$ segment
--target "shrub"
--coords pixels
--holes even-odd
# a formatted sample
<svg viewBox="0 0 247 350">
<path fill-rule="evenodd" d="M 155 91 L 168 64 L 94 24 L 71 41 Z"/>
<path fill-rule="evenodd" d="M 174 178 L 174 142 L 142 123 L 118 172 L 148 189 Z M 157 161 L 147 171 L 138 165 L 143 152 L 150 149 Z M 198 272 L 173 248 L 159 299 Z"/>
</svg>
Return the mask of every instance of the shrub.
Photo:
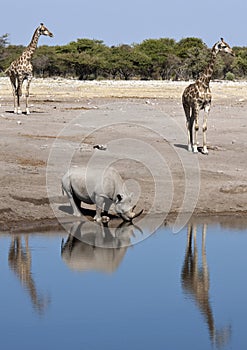
<svg viewBox="0 0 247 350">
<path fill-rule="evenodd" d="M 226 80 L 230 81 L 234 81 L 235 79 L 235 75 L 231 72 L 227 72 L 225 78 Z"/>
</svg>

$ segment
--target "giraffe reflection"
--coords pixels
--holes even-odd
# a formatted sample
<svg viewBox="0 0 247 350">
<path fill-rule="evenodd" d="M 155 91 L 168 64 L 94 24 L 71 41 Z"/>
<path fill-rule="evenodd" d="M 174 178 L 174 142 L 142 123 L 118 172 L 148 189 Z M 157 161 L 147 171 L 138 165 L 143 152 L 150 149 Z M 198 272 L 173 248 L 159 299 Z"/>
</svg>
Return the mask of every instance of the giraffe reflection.
<svg viewBox="0 0 247 350">
<path fill-rule="evenodd" d="M 23 243 L 21 235 L 13 236 L 11 243 L 9 251 L 8 259 L 9 265 L 21 282 L 23 286 L 28 292 L 30 296 L 33 305 L 36 310 L 40 313 L 44 311 L 49 302 L 48 298 L 46 298 L 40 295 L 39 294 L 32 276 L 31 265 L 32 261 L 31 256 L 31 252 L 29 246 L 28 239 L 28 235 L 25 235 L 24 239 L 25 245 Z"/>
<path fill-rule="evenodd" d="M 219 330 L 216 329 L 213 311 L 210 303 L 209 288 L 209 274 L 206 256 L 206 237 L 207 225 L 203 223 L 202 232 L 201 261 L 199 264 L 199 256 L 197 246 L 197 225 L 193 223 L 188 225 L 187 243 L 183 267 L 182 269 L 181 278 L 182 286 L 185 293 L 189 295 L 191 299 L 195 301 L 197 306 L 202 314 L 208 327 L 211 342 L 218 348 L 224 347 L 229 340 L 231 333 L 231 326 L 226 326 Z"/>
</svg>

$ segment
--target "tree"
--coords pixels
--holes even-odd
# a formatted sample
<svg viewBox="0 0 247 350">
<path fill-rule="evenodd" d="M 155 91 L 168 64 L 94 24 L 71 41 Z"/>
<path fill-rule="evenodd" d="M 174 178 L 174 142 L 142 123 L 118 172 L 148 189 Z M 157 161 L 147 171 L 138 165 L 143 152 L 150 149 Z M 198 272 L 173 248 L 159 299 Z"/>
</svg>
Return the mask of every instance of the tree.
<svg viewBox="0 0 247 350">
<path fill-rule="evenodd" d="M 233 48 L 236 55 L 236 57 L 233 61 L 231 66 L 232 70 L 232 71 L 237 77 L 242 78 L 246 77 L 247 75 L 247 47 L 235 47 Z"/>
<path fill-rule="evenodd" d="M 176 44 L 175 51 L 177 57 L 181 60 L 178 75 L 181 80 L 197 79 L 199 75 L 203 70 L 207 64 L 208 60 L 210 56 L 210 52 L 206 45 L 205 45 L 201 39 L 190 37 L 192 38 L 186 38 L 182 39 Z"/>
<path fill-rule="evenodd" d="M 149 39 L 145 40 L 140 44 L 136 46 L 136 50 L 143 54 L 149 58 L 149 62 L 146 62 L 147 74 L 146 74 L 149 78 L 156 79 L 168 79 L 167 73 L 170 69 L 169 65 L 171 56 L 173 55 L 175 46 L 175 40 L 166 38 L 161 38 L 159 39 Z"/>
<path fill-rule="evenodd" d="M 5 48 L 9 43 L 8 39 L 9 35 L 10 34 L 5 33 L 7 34 L 5 34 L 1 36 L 0 37 L 0 49 Z"/>
<path fill-rule="evenodd" d="M 5 34 L 1 36 L 0 37 L 0 71 L 4 70 L 3 63 L 6 58 L 6 50 L 5 50 L 7 45 L 9 44 L 8 40 L 9 34 Z"/>
<path fill-rule="evenodd" d="M 85 38 L 79 39 L 66 45 L 56 46 L 42 46 L 38 47 L 33 58 L 34 74 L 44 77 L 52 76 L 76 77 L 79 79 L 98 79 L 102 78 L 111 79 L 161 79 L 186 80 L 191 79 L 195 80 L 204 69 L 210 58 L 210 51 L 200 38 L 184 38 L 177 42 L 173 39 L 168 38 L 152 39 L 147 39 L 138 44 L 126 45 L 124 44 L 110 47 L 106 46 L 102 40 L 93 40 Z M 213 78 L 225 78 L 228 72 L 232 73 L 239 78 L 247 76 L 247 48 L 243 47 L 236 47 L 233 51 L 237 54 L 234 59 L 226 55 L 218 55 L 216 63 Z M 15 59 L 21 54 L 24 48 L 23 46 L 10 45 L 8 41 L 8 34 L 5 34 L 0 37 L 0 71 L 4 71 L 10 64 Z"/>
<path fill-rule="evenodd" d="M 106 61 L 105 57 L 107 57 L 109 53 L 109 48 L 104 45 L 103 41 L 99 40 L 83 39 L 78 39 L 77 42 L 71 42 L 70 44 L 57 48 L 57 53 L 59 58 L 63 63 L 70 71 L 73 70 L 80 80 L 91 79 L 96 79 L 101 73 L 105 71 L 106 67 Z"/>
<path fill-rule="evenodd" d="M 175 49 L 176 53 L 180 58 L 185 59 L 190 55 L 191 50 L 196 50 L 194 49 L 203 50 L 207 49 L 206 45 L 205 45 L 201 39 L 192 37 L 188 37 L 190 38 L 184 38 L 179 41 L 175 46 Z"/>
<path fill-rule="evenodd" d="M 23 51 L 24 47 L 23 46 L 7 45 L 9 46 L 5 47 L 2 53 L 1 59 L 0 61 L 0 65 L 2 69 L 2 70 L 6 70 L 8 68 L 12 61 L 13 61 L 19 56 L 20 56 Z"/>
<path fill-rule="evenodd" d="M 108 66 L 110 72 L 113 77 L 119 77 L 126 80 L 130 79 L 130 77 L 134 75 L 135 69 L 134 63 L 132 59 L 133 48 L 129 45 L 119 45 L 121 46 L 116 46 L 112 47 L 110 53 L 109 57 Z"/>
<path fill-rule="evenodd" d="M 52 46 L 43 45 L 43 46 L 38 47 L 36 51 L 33 59 L 32 62 L 34 70 L 34 74 L 35 74 L 42 77 L 58 75 L 61 75 L 62 73 L 60 70 L 60 63 L 58 59 L 56 51 L 56 47 Z"/>
</svg>

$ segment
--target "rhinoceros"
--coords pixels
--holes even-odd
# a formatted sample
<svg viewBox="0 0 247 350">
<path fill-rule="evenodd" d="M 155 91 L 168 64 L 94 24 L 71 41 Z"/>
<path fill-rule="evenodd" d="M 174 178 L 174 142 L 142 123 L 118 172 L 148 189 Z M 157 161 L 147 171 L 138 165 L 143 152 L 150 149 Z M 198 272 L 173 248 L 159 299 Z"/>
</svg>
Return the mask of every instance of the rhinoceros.
<svg viewBox="0 0 247 350">
<path fill-rule="evenodd" d="M 103 211 L 108 212 L 112 204 L 114 205 L 116 213 L 125 221 L 131 221 L 143 212 L 143 209 L 137 213 L 134 212 L 134 208 L 131 204 L 132 195 L 127 190 L 123 180 L 119 173 L 113 168 L 109 166 L 107 169 L 84 167 L 74 167 L 69 169 L 62 179 L 62 188 L 69 198 L 75 216 L 81 216 L 82 214 L 80 207 L 82 202 L 89 204 L 96 204 L 96 213 L 94 220 L 98 222 L 105 221 L 109 221 L 109 216 L 102 216 Z"/>
</svg>

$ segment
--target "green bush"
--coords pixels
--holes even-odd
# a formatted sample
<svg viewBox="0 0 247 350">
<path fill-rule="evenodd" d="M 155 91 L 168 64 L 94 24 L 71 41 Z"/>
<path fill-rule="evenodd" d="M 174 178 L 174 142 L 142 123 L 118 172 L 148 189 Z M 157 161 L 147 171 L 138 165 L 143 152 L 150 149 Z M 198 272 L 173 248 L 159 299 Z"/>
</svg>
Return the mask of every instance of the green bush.
<svg viewBox="0 0 247 350">
<path fill-rule="evenodd" d="M 235 75 L 231 72 L 227 72 L 225 78 L 226 80 L 230 81 L 234 81 L 235 79 Z"/>
<path fill-rule="evenodd" d="M 82 80 L 101 79 L 138 79 L 147 80 L 151 79 L 178 80 L 195 80 L 203 71 L 210 60 L 211 54 L 211 49 L 206 46 L 201 39 L 192 37 L 190 38 L 184 38 L 177 42 L 173 39 L 168 38 L 152 39 L 147 39 L 140 43 L 135 43 L 130 45 L 122 44 L 115 46 L 106 46 L 102 40 L 93 40 L 85 38 L 78 39 L 66 45 L 58 46 L 50 46 L 44 45 L 37 48 L 32 60 L 34 71 L 34 75 L 44 77 L 51 76 L 74 77 Z M 235 58 L 225 55 L 218 55 L 214 68 L 213 79 L 224 79 L 230 81 L 247 78 L 247 47 L 234 47 Z M 4 72 L 8 68 L 12 61 L 18 57 L 23 51 L 25 47 L 21 45 L 18 46 L 9 44 L 8 34 L 0 35 L 0 72 Z"/>
</svg>

